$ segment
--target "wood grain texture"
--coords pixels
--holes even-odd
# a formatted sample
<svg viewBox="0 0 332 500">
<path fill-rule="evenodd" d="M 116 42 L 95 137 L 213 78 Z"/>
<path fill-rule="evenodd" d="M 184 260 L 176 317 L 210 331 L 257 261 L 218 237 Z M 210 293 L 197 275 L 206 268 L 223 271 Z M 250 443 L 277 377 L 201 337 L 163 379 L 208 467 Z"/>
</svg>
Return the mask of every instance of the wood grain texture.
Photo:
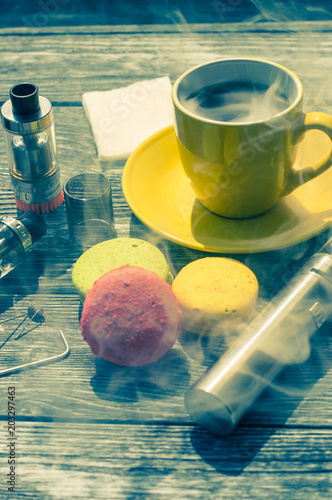
<svg viewBox="0 0 332 500">
<path fill-rule="evenodd" d="M 16 497 L 48 500 L 69 498 L 154 499 L 178 498 L 191 499 L 326 499 L 331 497 L 332 373 L 332 325 L 328 322 L 313 338 L 311 355 L 304 364 L 288 367 L 252 408 L 233 435 L 226 439 L 213 438 L 192 423 L 184 407 L 184 392 L 227 348 L 230 339 L 203 339 L 184 331 L 173 349 L 161 360 L 153 365 L 137 369 L 119 367 L 95 357 L 81 337 L 79 320 L 82 308 L 71 280 L 71 270 L 82 250 L 69 240 L 64 205 L 55 212 L 45 215 L 48 231 L 20 266 L 0 280 L 0 320 L 25 311 L 31 301 L 44 308 L 45 322 L 16 341 L 11 333 L 20 320 L 0 324 L 0 369 L 58 353 L 64 349 L 58 330 L 63 330 L 72 350 L 67 358 L 56 363 L 0 378 L 0 416 L 2 443 L 7 441 L 7 386 L 15 386 L 17 393 L 18 476 Z M 0 30 L 0 101 L 5 101 L 12 84 L 27 79 L 39 85 L 41 94 L 53 101 L 58 154 L 62 182 L 75 173 L 87 170 L 102 171 L 111 179 L 117 235 L 142 238 L 158 246 L 166 257 L 174 275 L 187 263 L 207 255 L 202 252 L 181 247 L 154 234 L 131 213 L 122 193 L 121 180 L 124 161 L 99 163 L 90 127 L 81 104 L 82 92 L 120 87 L 139 80 L 168 74 L 172 81 L 188 67 L 217 57 L 238 56 L 256 56 L 272 59 L 294 70 L 305 84 L 305 107 L 332 113 L 331 86 L 331 22 L 290 24 L 277 23 L 173 26 L 123 26 L 8 28 Z M 258 311 L 286 284 L 308 258 L 319 249 L 329 236 L 329 231 L 291 248 L 255 255 L 227 255 L 242 261 L 254 271 L 260 284 Z M 0 134 L 0 214 L 17 215 L 10 183 L 3 134 Z M 0 498 L 7 498 L 4 478 L 7 472 L 6 452 L 2 449 Z"/>
<path fill-rule="evenodd" d="M 19 417 L 48 418 L 61 421 L 68 419 L 75 421 L 112 421 L 121 420 L 128 421 L 191 422 L 185 409 L 183 396 L 193 381 L 203 374 L 211 362 L 205 361 L 204 365 L 189 357 L 182 339 L 161 361 L 153 365 L 138 369 L 121 368 L 93 356 L 88 347 L 81 338 L 78 325 L 74 328 L 69 328 L 68 324 L 62 328 L 71 348 L 70 357 L 51 365 L 1 378 L 0 390 L 4 397 L 9 383 L 18 387 L 18 413 Z M 294 426 L 331 427 L 331 374 L 328 370 L 331 365 L 331 355 L 323 366 L 317 367 L 317 362 L 312 359 L 307 365 L 286 370 L 281 380 L 260 398 L 240 425 Z M 1 359 L 1 365 L 11 366 L 39 359 L 64 351 L 59 334 L 59 327 L 45 331 L 40 327 L 26 336 L 26 342 L 20 341 L 21 352 L 17 353 L 14 339 L 3 348 Z M 0 413 L 6 415 L 6 399 Z M 64 302 L 64 307 L 68 309 L 68 303 Z M 326 346 L 320 344 L 321 350 Z"/>
<path fill-rule="evenodd" d="M 77 498 L 81 500 L 94 498 L 119 500 L 139 498 L 156 499 L 179 498 L 183 499 L 222 498 L 274 499 L 307 498 L 326 500 L 330 498 L 331 444 L 331 434 L 328 430 L 284 429 L 273 430 L 261 428 L 238 430 L 229 438 L 223 439 L 213 437 L 196 427 L 184 425 L 162 427 L 158 425 L 98 424 L 47 423 L 17 422 L 17 449 L 25 451 L 20 457 L 16 498 L 55 499 Z M 2 453 L 0 469 L 2 478 L 7 471 Z"/>
<path fill-rule="evenodd" d="M 258 10 L 250 0 L 242 0 L 234 2 L 227 0 L 201 2 L 197 0 L 141 0 L 139 4 L 134 0 L 127 0 L 123 2 L 111 2 L 107 0 L 101 0 L 94 2 L 87 0 L 45 0 L 41 2 L 34 2 L 28 3 L 24 0 L 17 0 L 14 4 L 9 0 L 3 0 L 0 9 L 1 25 L 24 26 L 81 25 L 102 24 L 100 25 L 119 24 L 145 23 L 154 24 L 158 23 L 186 22 L 190 23 L 197 22 L 209 22 L 213 23 L 220 17 L 224 22 L 232 20 L 241 21 L 258 14 Z M 320 5 L 324 4 L 324 0 L 319 0 Z M 304 0 L 308 3 L 312 0 Z M 324 14 L 320 18 L 325 19 Z"/>
<path fill-rule="evenodd" d="M 0 49 L 2 53 L 2 79 L 0 87 L 0 100 L 6 100 L 10 86 L 24 75 L 25 79 L 35 82 L 54 104 L 62 102 L 80 104 L 83 92 L 94 90 L 106 90 L 119 87 L 143 79 L 164 75 L 169 75 L 172 81 L 188 68 L 200 63 L 222 57 L 233 57 L 238 56 L 267 58 L 290 67 L 302 80 L 307 94 L 306 105 L 328 110 L 331 105 L 331 98 L 329 92 L 329 62 L 332 40 L 331 31 L 324 33 L 315 31 L 311 33 L 292 31 L 269 32 L 225 31 L 209 33 L 189 31 L 168 33 L 117 32 L 103 33 L 67 34 L 62 36 L 52 33 L 46 36 L 28 34 L 24 36 L 9 33 L 0 38 Z M 181 52 L 177 49 L 181 46 Z"/>
<path fill-rule="evenodd" d="M 331 31 L 332 19 L 327 19 L 314 22 L 310 21 L 303 21 L 295 20 L 291 22 L 286 20 L 275 22 L 261 21 L 259 22 L 249 21 L 222 23 L 217 17 L 213 23 L 206 23 L 202 22 L 198 23 L 156 23 L 150 24 L 138 23 L 112 24 L 103 25 L 99 24 L 93 24 L 71 25 L 65 26 L 60 24 L 53 26 L 21 26 L 1 27 L 0 36 L 6 36 L 10 34 L 29 36 L 39 35 L 62 34 L 80 34 L 78 35 L 109 33 L 117 34 L 122 33 L 157 33 L 166 34 L 184 32 L 198 33 L 245 32 L 259 33 L 266 32 L 274 33 L 287 32 L 327 33 Z"/>
</svg>

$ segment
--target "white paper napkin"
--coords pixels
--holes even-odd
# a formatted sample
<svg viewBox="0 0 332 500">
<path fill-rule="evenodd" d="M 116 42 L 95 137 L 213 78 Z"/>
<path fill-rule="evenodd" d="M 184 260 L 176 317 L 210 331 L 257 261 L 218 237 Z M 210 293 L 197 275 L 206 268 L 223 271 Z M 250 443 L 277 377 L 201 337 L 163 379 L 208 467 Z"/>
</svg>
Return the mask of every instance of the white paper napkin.
<svg viewBox="0 0 332 500">
<path fill-rule="evenodd" d="M 140 81 L 122 88 L 106 91 L 96 91 L 83 94 L 83 104 L 86 114 L 91 126 L 98 153 L 98 157 L 102 161 L 127 158 L 138 145 L 152 134 L 174 122 L 171 95 L 171 82 L 167 75 L 156 79 Z"/>
</svg>

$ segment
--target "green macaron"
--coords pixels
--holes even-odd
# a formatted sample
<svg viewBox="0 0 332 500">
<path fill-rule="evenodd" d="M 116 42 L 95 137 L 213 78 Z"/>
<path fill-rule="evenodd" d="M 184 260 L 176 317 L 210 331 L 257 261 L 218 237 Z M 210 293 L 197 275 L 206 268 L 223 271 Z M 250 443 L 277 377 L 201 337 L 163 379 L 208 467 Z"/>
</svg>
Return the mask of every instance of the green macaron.
<svg viewBox="0 0 332 500">
<path fill-rule="evenodd" d="M 72 276 L 73 283 L 79 295 L 81 302 L 84 302 L 86 294 L 92 287 L 96 280 L 109 271 L 125 265 L 132 266 L 137 266 L 155 272 L 168 283 L 172 285 L 173 277 L 168 264 L 163 254 L 157 247 L 146 241 L 137 238 L 117 238 L 99 243 L 90 248 L 81 255 L 73 267 Z"/>
</svg>

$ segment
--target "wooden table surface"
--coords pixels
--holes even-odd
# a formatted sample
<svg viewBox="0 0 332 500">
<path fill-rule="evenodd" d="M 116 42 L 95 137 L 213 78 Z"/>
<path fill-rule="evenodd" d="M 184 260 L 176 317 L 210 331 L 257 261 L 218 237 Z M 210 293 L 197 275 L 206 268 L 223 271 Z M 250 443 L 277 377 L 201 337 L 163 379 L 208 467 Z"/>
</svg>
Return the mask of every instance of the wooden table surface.
<svg viewBox="0 0 332 500">
<path fill-rule="evenodd" d="M 22 265 L 0 280 L 0 320 L 25 311 L 31 301 L 44 309 L 45 322 L 18 341 L 11 339 L 4 343 L 16 321 L 0 324 L 0 368 L 11 366 L 61 352 L 64 348 L 58 331 L 62 329 L 70 345 L 70 356 L 55 363 L 0 378 L 1 456 L 0 498 L 31 499 L 223 499 L 331 499 L 332 423 L 332 385 L 331 324 L 326 324 L 314 337 L 311 357 L 302 365 L 290 366 L 283 373 L 277 387 L 265 393 L 227 439 L 210 435 L 192 422 L 184 407 L 184 394 L 224 348 L 216 342 L 204 342 L 195 337 L 181 337 L 174 347 L 158 363 L 138 369 L 118 367 L 95 357 L 81 337 L 79 321 L 80 303 L 71 281 L 71 269 L 82 251 L 68 239 L 65 209 L 62 205 L 58 210 L 44 216 L 48 230 Z M 255 56 L 269 59 L 289 67 L 302 79 L 305 90 L 305 111 L 314 109 L 331 113 L 332 22 L 239 24 L 59 27 L 3 28 L 0 32 L 0 101 L 5 102 L 11 85 L 24 81 L 34 82 L 54 106 L 56 136 L 62 181 L 72 174 L 88 170 L 103 171 L 112 181 L 115 223 L 118 236 L 139 237 L 155 244 L 165 253 L 174 275 L 189 262 L 207 254 L 177 245 L 154 234 L 133 215 L 122 194 L 121 177 L 124 161 L 100 164 L 92 134 L 82 106 L 82 92 L 117 88 L 139 80 L 169 75 L 172 82 L 185 70 L 199 63 L 221 57 Z M 312 239 L 283 250 L 232 256 L 246 263 L 256 274 L 260 284 L 259 303 L 272 299 L 302 265 L 329 238 L 329 230 Z M 9 178 L 4 137 L 0 134 L 0 214 L 17 215 Z M 15 435 L 16 467 L 15 492 L 8 491 L 10 441 L 8 431 L 8 387 L 15 387 L 16 419 Z"/>
</svg>

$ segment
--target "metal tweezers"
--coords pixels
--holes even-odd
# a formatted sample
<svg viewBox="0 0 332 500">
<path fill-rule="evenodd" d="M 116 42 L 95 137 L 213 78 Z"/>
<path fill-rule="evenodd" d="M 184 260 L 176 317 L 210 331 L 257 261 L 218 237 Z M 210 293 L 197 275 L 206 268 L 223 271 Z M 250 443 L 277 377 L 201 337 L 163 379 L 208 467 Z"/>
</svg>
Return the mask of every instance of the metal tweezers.
<svg viewBox="0 0 332 500">
<path fill-rule="evenodd" d="M 60 334 L 65 346 L 65 351 L 59 354 L 46 358 L 32 362 L 5 369 L 0 371 L 0 377 L 4 375 L 11 374 L 11 373 L 23 371 L 31 367 L 34 367 L 38 365 L 47 364 L 53 361 L 55 361 L 63 358 L 67 356 L 70 350 L 69 347 L 68 343 L 62 331 L 60 329 Z"/>
</svg>

